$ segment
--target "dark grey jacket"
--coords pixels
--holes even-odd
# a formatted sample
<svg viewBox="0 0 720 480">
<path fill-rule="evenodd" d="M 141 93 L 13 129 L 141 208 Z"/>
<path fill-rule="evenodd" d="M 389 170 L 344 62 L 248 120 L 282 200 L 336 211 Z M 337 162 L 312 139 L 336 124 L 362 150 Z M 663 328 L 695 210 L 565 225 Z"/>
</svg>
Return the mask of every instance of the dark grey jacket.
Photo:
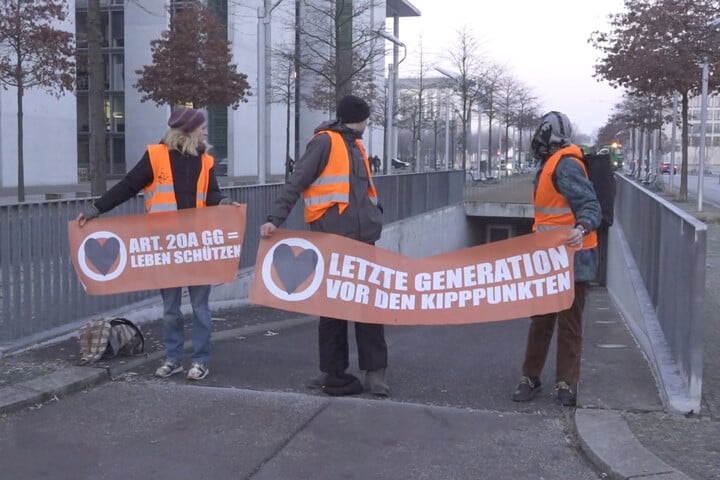
<svg viewBox="0 0 720 480">
<path fill-rule="evenodd" d="M 315 131 L 330 130 L 341 133 L 350 154 L 351 165 L 350 172 L 350 203 L 341 215 L 336 204 L 327 210 L 321 218 L 309 224 L 310 230 L 341 235 L 368 243 L 374 243 L 380 238 L 382 227 L 382 208 L 373 204 L 368 196 L 369 178 L 362 155 L 354 141 L 361 138 L 362 134 L 349 128 L 338 122 L 321 124 Z M 329 160 L 331 141 L 329 135 L 321 134 L 316 136 L 308 143 L 306 151 L 295 166 L 295 170 L 284 187 L 279 197 L 275 201 L 268 218 L 275 226 L 280 226 L 285 220 L 303 192 L 319 177 Z"/>
</svg>

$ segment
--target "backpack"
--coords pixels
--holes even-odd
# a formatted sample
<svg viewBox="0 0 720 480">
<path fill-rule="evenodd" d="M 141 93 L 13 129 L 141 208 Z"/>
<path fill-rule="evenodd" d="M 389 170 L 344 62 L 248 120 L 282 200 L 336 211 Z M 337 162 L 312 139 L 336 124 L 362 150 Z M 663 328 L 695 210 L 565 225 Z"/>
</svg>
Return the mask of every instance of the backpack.
<svg viewBox="0 0 720 480">
<path fill-rule="evenodd" d="M 129 356 L 144 353 L 144 338 L 139 328 L 130 320 L 123 318 L 115 318 L 113 319 L 99 319 L 90 321 L 79 330 L 79 341 L 81 353 L 80 365 L 91 363 L 103 358 L 113 358 L 119 355 Z"/>
<path fill-rule="evenodd" d="M 581 161 L 587 170 L 588 177 L 593 186 L 601 208 L 601 221 L 600 228 L 607 228 L 613 225 L 614 219 L 614 204 L 616 192 L 616 185 L 613 165 L 609 154 L 600 154 L 593 152 L 588 153 L 584 152 L 582 157 L 578 157 L 574 155 L 568 155 Z M 553 183 L 555 186 L 555 178 L 553 175 Z"/>
<path fill-rule="evenodd" d="M 582 160 L 585 165 L 588 172 L 588 176 L 594 187 L 601 208 L 602 216 L 601 226 L 606 228 L 612 226 L 614 219 L 614 204 L 616 192 L 616 183 L 614 175 L 614 170 L 610 154 L 586 153 Z"/>
</svg>

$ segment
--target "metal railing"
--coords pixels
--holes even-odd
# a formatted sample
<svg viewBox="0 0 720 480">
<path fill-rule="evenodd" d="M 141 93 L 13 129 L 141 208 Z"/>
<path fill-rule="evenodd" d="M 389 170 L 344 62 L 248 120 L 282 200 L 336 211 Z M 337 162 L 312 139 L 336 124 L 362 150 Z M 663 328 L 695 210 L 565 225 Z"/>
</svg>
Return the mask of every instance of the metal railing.
<svg viewBox="0 0 720 480">
<path fill-rule="evenodd" d="M 91 198 L 80 199 L 60 200 L 0 206 L 0 351 L 23 345 L 28 345 L 63 332 L 71 324 L 154 297 L 157 291 L 144 291 L 102 296 L 87 296 L 71 264 L 66 225 L 90 204 Z M 461 203 L 463 199 L 463 172 L 459 171 L 379 176 L 374 178 L 384 210 L 384 222 L 389 223 L 449 205 Z M 241 268 L 254 266 L 259 240 L 259 226 L 265 222 L 272 203 L 282 189 L 282 184 L 223 187 L 225 195 L 248 206 L 246 230 L 241 259 Z M 126 215 L 144 212 L 142 198 L 135 197 L 106 215 Z M 292 229 L 304 229 L 300 200 L 283 226 Z"/>
<path fill-rule="evenodd" d="M 691 215 L 621 175 L 617 175 L 617 192 L 615 218 L 620 225 L 654 310 L 672 359 L 685 383 L 686 392 L 690 400 L 699 403 L 702 383 L 702 360 L 704 321 L 703 317 L 705 282 L 707 226 Z M 645 333 L 653 342 L 652 326 L 645 325 Z"/>
</svg>

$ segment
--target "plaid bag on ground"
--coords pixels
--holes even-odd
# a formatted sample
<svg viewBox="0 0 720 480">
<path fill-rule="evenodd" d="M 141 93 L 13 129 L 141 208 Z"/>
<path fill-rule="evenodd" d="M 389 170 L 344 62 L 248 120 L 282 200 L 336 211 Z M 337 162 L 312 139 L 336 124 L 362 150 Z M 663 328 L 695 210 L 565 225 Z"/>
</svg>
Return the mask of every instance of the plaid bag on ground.
<svg viewBox="0 0 720 480">
<path fill-rule="evenodd" d="M 117 318 L 113 319 L 106 319 L 92 320 L 80 328 L 79 339 L 81 354 L 80 364 L 82 365 L 94 362 L 105 357 L 115 357 L 119 355 L 132 355 L 144 353 L 144 338 L 139 328 L 132 322 L 124 318 Z"/>
</svg>

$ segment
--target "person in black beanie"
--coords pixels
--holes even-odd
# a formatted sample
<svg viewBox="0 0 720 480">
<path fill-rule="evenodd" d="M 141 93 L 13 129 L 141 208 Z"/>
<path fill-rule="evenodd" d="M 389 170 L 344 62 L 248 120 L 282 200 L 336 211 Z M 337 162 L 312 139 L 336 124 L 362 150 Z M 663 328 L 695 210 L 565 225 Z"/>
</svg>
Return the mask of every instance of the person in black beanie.
<svg viewBox="0 0 720 480">
<path fill-rule="evenodd" d="M 261 238 L 269 238 L 286 219 L 300 196 L 304 199 L 304 217 L 311 230 L 341 235 L 373 245 L 380 237 L 382 230 L 382 210 L 372 178 L 370 163 L 361 140 L 370 116 L 370 107 L 366 101 L 354 95 L 344 95 L 337 104 L 335 121 L 323 123 L 317 128 L 304 153 L 295 166 L 295 171 L 275 201 L 265 224 L 260 227 Z M 305 386 L 312 389 L 321 389 L 331 395 L 344 395 L 361 393 L 363 389 L 357 378 L 345 372 L 349 368 L 348 321 L 320 316 L 318 331 L 320 375 L 309 380 Z M 360 370 L 365 370 L 365 388 L 378 397 L 388 397 L 390 390 L 385 378 L 385 372 L 388 362 L 388 354 L 383 325 L 355 322 L 355 330 Z M 325 184 L 318 188 L 316 180 L 339 175 L 347 178 L 346 182 L 333 182 L 338 191 L 328 195 Z"/>
</svg>

